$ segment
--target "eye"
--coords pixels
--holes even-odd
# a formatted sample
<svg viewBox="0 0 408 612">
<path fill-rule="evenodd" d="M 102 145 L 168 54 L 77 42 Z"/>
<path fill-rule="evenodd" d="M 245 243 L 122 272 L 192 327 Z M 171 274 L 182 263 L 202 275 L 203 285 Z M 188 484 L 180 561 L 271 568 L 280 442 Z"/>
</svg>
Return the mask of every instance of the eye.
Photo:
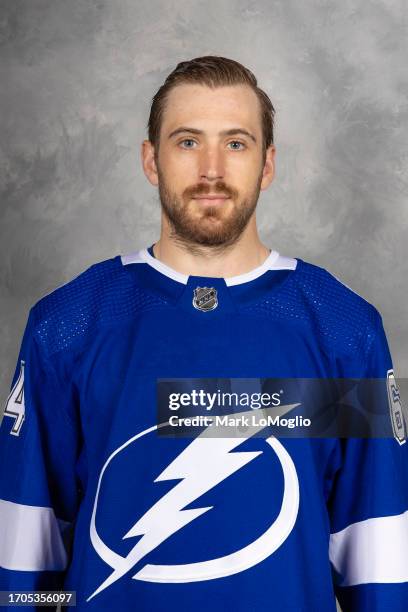
<svg viewBox="0 0 408 612">
<path fill-rule="evenodd" d="M 227 144 L 241 145 L 241 147 L 240 148 L 234 147 L 233 146 L 233 150 L 242 150 L 242 148 L 246 148 L 246 145 L 243 143 L 239 141 L 232 141 L 229 143 Z"/>
<path fill-rule="evenodd" d="M 181 141 L 180 140 L 179 145 L 181 145 L 185 143 L 194 143 L 196 142 L 192 139 L 185 139 Z M 182 147 L 185 148 L 194 148 L 191 146 L 185 146 L 187 147 Z"/>
</svg>

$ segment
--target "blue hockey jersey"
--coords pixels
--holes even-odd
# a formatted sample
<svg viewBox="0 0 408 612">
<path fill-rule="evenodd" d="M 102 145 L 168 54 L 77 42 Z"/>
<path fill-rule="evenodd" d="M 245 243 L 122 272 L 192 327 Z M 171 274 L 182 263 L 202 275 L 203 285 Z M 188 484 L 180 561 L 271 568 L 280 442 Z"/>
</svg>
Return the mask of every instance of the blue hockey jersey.
<svg viewBox="0 0 408 612">
<path fill-rule="evenodd" d="M 151 248 L 99 262 L 41 299 L 31 308 L 0 429 L 0 591 L 75 590 L 77 611 L 142 611 L 213 612 L 336 611 L 335 595 L 345 611 L 408 611 L 408 446 L 404 436 L 379 439 L 244 437 L 236 439 L 158 436 L 157 379 L 230 379 L 284 377 L 385 378 L 393 369 L 381 317 L 375 308 L 321 267 L 271 251 L 265 262 L 247 274 L 226 278 L 185 276 L 155 258 Z"/>
</svg>

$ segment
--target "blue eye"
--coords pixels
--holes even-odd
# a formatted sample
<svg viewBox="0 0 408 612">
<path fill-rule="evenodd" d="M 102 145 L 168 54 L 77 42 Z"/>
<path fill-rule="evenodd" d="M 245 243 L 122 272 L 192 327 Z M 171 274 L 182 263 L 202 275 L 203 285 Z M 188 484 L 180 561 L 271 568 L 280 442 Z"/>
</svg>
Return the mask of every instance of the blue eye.
<svg viewBox="0 0 408 612">
<path fill-rule="evenodd" d="M 241 148 L 244 147 L 245 149 L 245 144 L 239 141 L 232 141 L 228 144 L 237 144 L 241 145 Z M 241 149 L 235 148 L 235 147 L 232 149 L 237 150 L 241 150 Z"/>
<path fill-rule="evenodd" d="M 179 144 L 183 144 L 187 142 L 194 143 L 196 142 L 192 139 L 184 139 L 184 140 L 179 143 Z M 193 148 L 189 146 L 185 147 L 183 148 Z"/>
</svg>

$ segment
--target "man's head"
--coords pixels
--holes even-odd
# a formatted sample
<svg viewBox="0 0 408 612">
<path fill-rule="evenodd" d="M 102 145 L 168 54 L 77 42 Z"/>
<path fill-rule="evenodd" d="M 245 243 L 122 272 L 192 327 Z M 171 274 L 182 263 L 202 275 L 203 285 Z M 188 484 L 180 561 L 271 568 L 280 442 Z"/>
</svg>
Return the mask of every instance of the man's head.
<svg viewBox="0 0 408 612">
<path fill-rule="evenodd" d="M 150 182 L 158 186 L 163 212 L 174 237 L 190 245 L 227 246 L 237 240 L 250 221 L 255 222 L 254 213 L 261 189 L 265 189 L 273 179 L 274 169 L 273 123 L 274 109 L 267 95 L 258 88 L 255 75 L 235 60 L 213 56 L 207 56 L 178 64 L 154 97 L 148 124 L 149 140 L 143 141 L 142 152 L 144 170 Z M 221 200 L 201 199 L 216 195 L 225 198 Z"/>
</svg>

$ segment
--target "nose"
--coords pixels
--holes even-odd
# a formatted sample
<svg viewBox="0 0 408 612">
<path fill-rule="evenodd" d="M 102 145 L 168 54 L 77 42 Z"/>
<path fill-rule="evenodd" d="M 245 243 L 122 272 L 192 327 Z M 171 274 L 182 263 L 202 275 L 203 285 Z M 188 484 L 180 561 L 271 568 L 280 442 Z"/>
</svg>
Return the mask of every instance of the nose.
<svg viewBox="0 0 408 612">
<path fill-rule="evenodd" d="M 220 150 L 217 147 L 203 149 L 200 159 L 200 178 L 212 181 L 224 178 L 224 173 L 225 173 L 223 156 Z"/>
</svg>

